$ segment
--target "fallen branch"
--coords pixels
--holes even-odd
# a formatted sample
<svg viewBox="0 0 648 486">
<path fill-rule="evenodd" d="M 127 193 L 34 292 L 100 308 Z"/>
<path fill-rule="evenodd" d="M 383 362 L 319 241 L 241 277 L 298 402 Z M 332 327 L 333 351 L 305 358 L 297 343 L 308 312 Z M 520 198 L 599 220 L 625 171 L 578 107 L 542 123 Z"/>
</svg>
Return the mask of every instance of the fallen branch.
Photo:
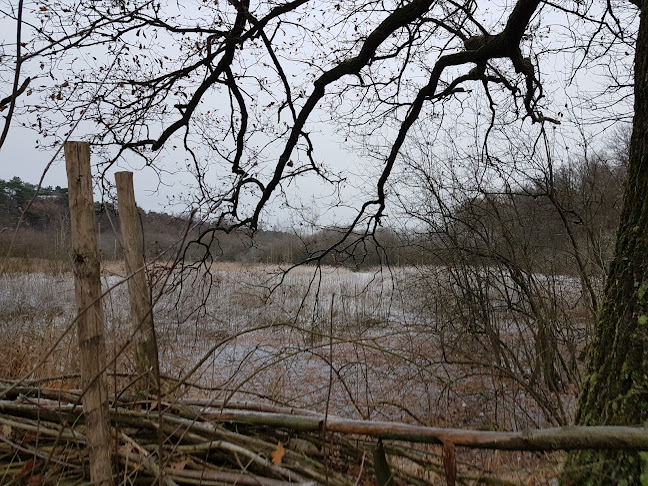
<svg viewBox="0 0 648 486">
<path fill-rule="evenodd" d="M 231 404 L 235 410 L 229 409 L 230 405 L 222 402 L 212 402 L 217 407 L 208 407 L 209 401 L 181 400 L 173 404 L 159 404 L 163 409 L 173 411 L 162 415 L 177 424 L 186 423 L 189 428 L 199 428 L 206 422 L 241 424 L 272 427 L 304 432 L 320 432 L 324 427 L 327 431 L 345 435 L 359 435 L 391 440 L 435 444 L 447 442 L 463 447 L 482 449 L 533 451 L 579 450 L 586 449 L 648 450 L 648 429 L 641 427 L 619 426 L 577 426 L 540 429 L 517 432 L 505 432 L 428 427 L 394 422 L 362 421 L 329 416 L 326 420 L 323 414 L 296 409 L 281 409 L 287 413 L 255 412 L 253 402 Z M 36 400 L 26 403 L 20 403 L 4 399 L 0 403 L 0 412 L 52 421 L 57 417 L 65 416 L 72 421 L 79 420 L 80 410 L 71 405 L 59 402 L 55 408 L 51 400 L 40 402 Z M 125 409 L 121 407 L 110 409 L 113 421 L 128 423 L 157 420 L 159 412 L 155 411 Z M 47 390 L 47 396 L 73 400 L 76 396 L 74 392 L 66 391 Z M 271 408 L 260 403 L 256 409 L 267 410 Z"/>
<path fill-rule="evenodd" d="M 453 443 L 457 446 L 482 449 L 533 451 L 580 450 L 586 449 L 648 450 L 648 429 L 641 427 L 619 426 L 576 426 L 530 430 L 519 432 L 504 432 L 427 427 L 391 422 L 353 420 L 330 417 L 326 420 L 312 417 L 279 414 L 229 411 L 202 414 L 215 422 L 270 426 L 306 432 L 313 432 L 321 430 L 348 435 L 361 435 L 384 439 L 422 443 L 441 444 L 445 442 Z"/>
</svg>

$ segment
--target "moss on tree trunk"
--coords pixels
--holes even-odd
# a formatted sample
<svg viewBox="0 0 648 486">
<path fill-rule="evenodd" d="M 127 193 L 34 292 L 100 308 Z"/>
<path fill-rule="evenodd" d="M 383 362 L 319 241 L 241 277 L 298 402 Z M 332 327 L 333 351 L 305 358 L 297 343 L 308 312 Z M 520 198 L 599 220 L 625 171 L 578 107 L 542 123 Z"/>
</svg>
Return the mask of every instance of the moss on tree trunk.
<svg viewBox="0 0 648 486">
<path fill-rule="evenodd" d="M 588 356 L 587 375 L 579 401 L 575 423 L 583 425 L 645 425 L 648 421 L 648 300 L 648 0 L 642 0 L 641 17 L 635 57 L 635 95 L 634 116 L 627 181 L 624 196 L 624 203 L 614 256 L 608 275 L 604 301 Z M 648 484 L 648 453 L 606 452 L 582 451 L 568 455 L 563 468 L 562 483 L 566 485 L 633 485 Z"/>
</svg>

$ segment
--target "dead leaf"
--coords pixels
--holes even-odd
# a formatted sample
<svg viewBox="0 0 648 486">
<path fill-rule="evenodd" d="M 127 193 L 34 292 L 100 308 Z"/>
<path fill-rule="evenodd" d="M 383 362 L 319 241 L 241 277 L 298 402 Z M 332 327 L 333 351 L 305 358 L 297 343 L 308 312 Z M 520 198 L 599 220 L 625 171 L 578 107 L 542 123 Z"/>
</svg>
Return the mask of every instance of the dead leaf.
<svg viewBox="0 0 648 486">
<path fill-rule="evenodd" d="M 127 455 L 133 451 L 133 448 L 132 444 L 128 443 L 125 444 L 118 447 L 118 449 L 119 453 Z"/>
<path fill-rule="evenodd" d="M 40 474 L 36 474 L 31 476 L 27 479 L 26 484 L 31 485 L 38 485 L 42 484 L 42 475 Z"/>
<path fill-rule="evenodd" d="M 275 465 L 280 465 L 285 454 L 285 451 L 283 446 L 281 442 L 278 442 L 277 448 L 271 453 L 272 457 L 272 463 Z"/>
<path fill-rule="evenodd" d="M 443 461 L 446 479 L 447 486 L 455 486 L 457 474 L 456 455 L 456 449 L 454 443 L 448 442 L 443 442 Z"/>
<path fill-rule="evenodd" d="M 27 431 L 23 436 L 22 441 L 23 443 L 32 444 L 37 442 L 38 438 L 38 433 L 34 431 Z"/>
<path fill-rule="evenodd" d="M 0 434 L 4 437 L 6 438 L 10 438 L 12 433 L 12 428 L 11 426 L 7 424 L 3 424 L 0 430 Z"/>
<path fill-rule="evenodd" d="M 170 467 L 175 470 L 181 470 L 185 469 L 186 465 L 191 462 L 189 458 L 188 457 L 184 457 L 178 461 L 174 461 L 170 462 Z"/>
<path fill-rule="evenodd" d="M 34 466 L 34 459 L 30 459 L 26 461 L 21 470 L 20 475 L 24 477 L 30 473 Z"/>
</svg>

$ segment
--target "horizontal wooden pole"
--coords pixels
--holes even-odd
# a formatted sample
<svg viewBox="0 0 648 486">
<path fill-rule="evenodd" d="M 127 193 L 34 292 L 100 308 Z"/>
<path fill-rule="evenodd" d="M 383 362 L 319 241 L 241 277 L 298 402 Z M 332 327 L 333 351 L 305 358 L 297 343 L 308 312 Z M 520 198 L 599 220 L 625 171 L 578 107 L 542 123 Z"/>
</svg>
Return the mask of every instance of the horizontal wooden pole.
<svg viewBox="0 0 648 486">
<path fill-rule="evenodd" d="M 179 404 L 185 413 L 164 413 L 162 419 L 178 425 L 186 424 L 191 427 L 207 427 L 206 432 L 212 429 L 204 421 L 265 426 L 305 432 L 319 432 L 323 430 L 344 435 L 360 435 L 390 440 L 437 444 L 447 442 L 466 448 L 532 451 L 580 450 L 587 449 L 648 450 L 648 428 L 623 426 L 577 426 L 537 429 L 518 432 L 504 432 L 428 427 L 392 422 L 353 420 L 329 416 L 324 427 L 324 416 L 301 414 L 256 412 L 227 409 L 221 410 L 183 405 L 181 399 Z M 38 417 L 54 420 L 58 417 L 69 415 L 78 420 L 80 412 L 77 406 L 61 404 L 56 408 L 49 400 L 46 407 L 33 403 L 20 403 L 10 400 L 0 400 L 0 415 Z M 116 423 L 133 421 L 141 426 L 145 426 L 144 422 L 157 421 L 158 412 L 147 410 L 130 410 L 119 407 L 111 410 L 112 422 Z"/>
<path fill-rule="evenodd" d="M 619 426 L 575 426 L 539 429 L 516 432 L 504 432 L 428 427 L 392 422 L 352 420 L 334 417 L 329 417 L 324 425 L 324 419 L 313 417 L 254 412 L 222 411 L 203 415 L 215 421 L 255 425 L 263 425 L 303 431 L 318 431 L 324 429 L 336 433 L 352 435 L 362 435 L 384 439 L 424 443 L 441 444 L 445 442 L 468 448 L 509 450 L 542 451 L 595 449 L 648 450 L 648 429 L 641 427 Z"/>
</svg>

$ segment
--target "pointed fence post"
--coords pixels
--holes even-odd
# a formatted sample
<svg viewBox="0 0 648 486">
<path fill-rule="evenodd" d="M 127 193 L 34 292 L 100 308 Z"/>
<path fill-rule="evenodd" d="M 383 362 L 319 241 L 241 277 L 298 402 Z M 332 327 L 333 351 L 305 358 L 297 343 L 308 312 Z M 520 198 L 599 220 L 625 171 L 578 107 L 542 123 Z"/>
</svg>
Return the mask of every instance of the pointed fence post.
<svg viewBox="0 0 648 486">
<path fill-rule="evenodd" d="M 106 357 L 104 334 L 104 318 L 101 299 L 100 264 L 98 251 L 90 163 L 90 153 L 89 144 L 84 142 L 66 142 L 64 148 L 68 181 L 71 222 L 71 234 L 76 303 L 78 311 L 77 334 L 81 357 L 80 363 L 82 384 L 85 393 L 82 398 L 83 408 L 87 433 L 87 445 L 89 452 L 91 480 L 93 484 L 104 486 L 113 486 L 111 459 L 111 439 L 107 388 L 105 379 Z"/>
<path fill-rule="evenodd" d="M 145 272 L 143 236 L 136 204 L 134 193 L 132 172 L 116 172 L 115 179 L 117 188 L 120 225 L 123 242 L 127 274 L 131 277 L 128 281 L 132 325 L 135 338 L 135 351 L 136 371 L 141 378 L 135 385 L 137 390 L 148 394 L 152 391 L 157 389 L 158 353 L 154 326 L 150 291 Z"/>
</svg>

